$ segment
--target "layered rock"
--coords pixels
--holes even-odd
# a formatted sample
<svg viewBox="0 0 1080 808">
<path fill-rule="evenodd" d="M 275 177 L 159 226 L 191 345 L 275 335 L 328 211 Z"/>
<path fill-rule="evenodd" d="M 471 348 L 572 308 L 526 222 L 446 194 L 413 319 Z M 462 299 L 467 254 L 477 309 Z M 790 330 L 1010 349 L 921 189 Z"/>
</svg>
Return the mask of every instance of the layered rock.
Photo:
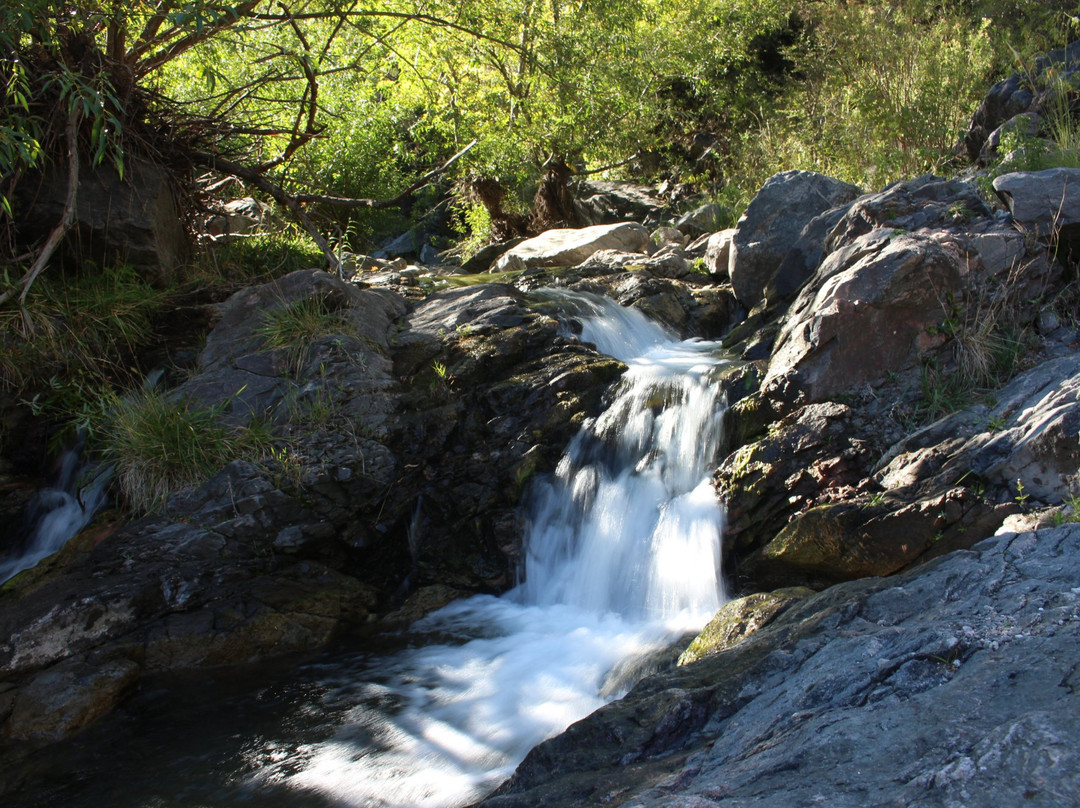
<svg viewBox="0 0 1080 808">
<path fill-rule="evenodd" d="M 837 806 L 1022 804 L 1051 807 L 1080 801 L 1080 727 L 1072 718 L 1079 707 L 1073 681 L 1080 663 L 1080 599 L 1074 585 L 1080 570 L 1080 525 L 1000 536 L 896 578 L 858 580 L 795 602 L 732 647 L 639 683 L 625 698 L 602 709 L 532 751 L 511 779 L 481 805 L 490 808 L 548 805 L 608 805 L 632 808 L 776 806 L 822 802 Z"/>
</svg>

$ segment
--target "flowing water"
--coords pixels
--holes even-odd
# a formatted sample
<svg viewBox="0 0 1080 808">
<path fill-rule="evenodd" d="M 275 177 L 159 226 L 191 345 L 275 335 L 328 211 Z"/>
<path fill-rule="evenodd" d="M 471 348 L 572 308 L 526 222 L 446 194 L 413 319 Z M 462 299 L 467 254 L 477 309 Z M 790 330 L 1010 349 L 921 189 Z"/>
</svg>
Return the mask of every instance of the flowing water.
<svg viewBox="0 0 1080 808">
<path fill-rule="evenodd" d="M 17 524 L 11 528 L 17 534 L 9 539 L 15 550 L 6 558 L 0 559 L 0 584 L 60 550 L 66 542 L 87 525 L 107 499 L 107 487 L 112 474 L 108 468 L 95 465 L 84 465 L 76 451 L 67 450 L 60 456 L 55 480 L 52 485 L 36 493 L 25 508 Z"/>
<path fill-rule="evenodd" d="M 158 806 L 458 806 L 480 799 L 507 777 L 532 747 L 621 694 L 632 681 L 633 664 L 707 621 L 725 599 L 720 570 L 721 515 L 708 478 L 720 436 L 721 401 L 709 374 L 718 364 L 715 344 L 677 341 L 638 312 L 597 297 L 558 295 L 580 325 L 580 338 L 629 364 L 604 413 L 588 422 L 566 451 L 555 473 L 532 489 L 525 570 L 520 585 L 502 598 L 479 596 L 453 604 L 416 624 L 408 640 L 415 646 L 388 654 L 341 654 L 299 667 L 285 682 L 265 686 L 246 700 L 192 698 L 201 704 L 184 713 L 159 713 L 144 734 L 133 768 L 153 775 L 116 772 L 78 783 L 83 804 Z M 71 790 L 52 796 L 78 805 Z"/>
</svg>

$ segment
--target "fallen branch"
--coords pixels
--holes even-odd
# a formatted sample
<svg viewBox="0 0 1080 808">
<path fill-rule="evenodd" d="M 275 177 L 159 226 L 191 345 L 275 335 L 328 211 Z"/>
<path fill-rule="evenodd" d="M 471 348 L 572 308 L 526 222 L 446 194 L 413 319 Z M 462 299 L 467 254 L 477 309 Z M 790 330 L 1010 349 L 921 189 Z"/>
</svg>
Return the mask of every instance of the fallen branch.
<svg viewBox="0 0 1080 808">
<path fill-rule="evenodd" d="M 240 164 L 217 155 L 203 152 L 191 152 L 189 156 L 197 164 L 218 172 L 231 175 L 249 183 L 270 196 L 292 213 L 309 234 L 326 258 L 330 270 L 341 276 L 341 260 L 302 208 L 302 204 L 319 203 L 351 208 L 384 209 L 399 204 L 409 196 L 424 187 L 436 177 L 442 174 L 476 145 L 475 139 L 439 167 L 424 175 L 395 197 L 387 200 L 379 200 L 307 194 L 291 194 L 269 179 L 256 168 Z"/>
</svg>

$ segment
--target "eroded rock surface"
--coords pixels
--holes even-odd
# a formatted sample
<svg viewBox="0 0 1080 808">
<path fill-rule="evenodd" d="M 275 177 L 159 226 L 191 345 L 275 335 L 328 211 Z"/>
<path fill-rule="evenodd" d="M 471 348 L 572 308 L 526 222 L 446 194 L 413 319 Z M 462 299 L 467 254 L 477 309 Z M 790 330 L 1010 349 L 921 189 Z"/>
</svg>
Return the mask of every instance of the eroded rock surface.
<svg viewBox="0 0 1080 808">
<path fill-rule="evenodd" d="M 861 579 L 799 601 L 729 649 L 641 682 L 625 697 L 571 727 L 567 732 L 533 750 L 508 783 L 480 805 L 490 808 L 580 805 L 622 806 L 626 808 L 738 808 L 822 804 L 850 806 L 1066 805 L 1080 800 L 1080 725 L 1073 718 L 1080 709 L 1076 683 L 1080 662 L 1080 525 L 1000 536 L 892 579 Z"/>
</svg>

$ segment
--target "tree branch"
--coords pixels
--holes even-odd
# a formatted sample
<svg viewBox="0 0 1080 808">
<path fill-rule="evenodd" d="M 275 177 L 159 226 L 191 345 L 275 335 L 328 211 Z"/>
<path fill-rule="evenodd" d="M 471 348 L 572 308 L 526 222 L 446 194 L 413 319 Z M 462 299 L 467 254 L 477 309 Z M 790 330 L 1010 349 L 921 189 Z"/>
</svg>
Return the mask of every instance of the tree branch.
<svg viewBox="0 0 1080 808">
<path fill-rule="evenodd" d="M 339 197 L 315 194 L 299 194 L 294 197 L 300 203 L 323 203 L 339 207 L 354 208 L 385 209 L 399 204 L 409 196 L 428 184 L 436 177 L 446 172 L 450 166 L 462 157 L 476 145 L 478 141 L 474 140 L 440 166 L 421 177 L 394 198 L 385 200 Z"/>
<path fill-rule="evenodd" d="M 341 275 L 341 262 L 325 238 L 318 230 L 302 208 L 295 197 L 254 169 L 226 159 L 218 155 L 201 152 L 191 152 L 190 156 L 195 163 L 219 172 L 232 175 L 251 184 L 266 193 L 291 212 L 305 229 L 327 259 L 329 269 Z"/>
<path fill-rule="evenodd" d="M 10 299 L 18 288 L 23 288 L 19 297 L 20 307 L 25 307 L 25 302 L 29 291 L 36 279 L 46 266 L 57 248 L 74 223 L 79 181 L 78 128 L 80 116 L 77 106 L 73 105 L 69 110 L 65 133 L 69 161 L 68 186 L 63 213 L 60 220 L 54 227 L 32 266 L 16 285 L 0 294 L 0 305 Z"/>
</svg>

